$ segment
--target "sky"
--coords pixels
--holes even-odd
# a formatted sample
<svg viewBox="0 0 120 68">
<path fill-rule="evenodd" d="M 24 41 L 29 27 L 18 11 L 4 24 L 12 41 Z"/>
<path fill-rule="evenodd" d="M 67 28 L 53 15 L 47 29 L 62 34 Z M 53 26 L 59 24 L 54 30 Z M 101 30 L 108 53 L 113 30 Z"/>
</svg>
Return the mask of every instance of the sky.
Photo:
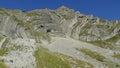
<svg viewBox="0 0 120 68">
<path fill-rule="evenodd" d="M 120 20 L 120 0 L 1 0 L 0 3 L 0 8 L 13 9 L 20 9 L 24 11 L 30 11 L 36 9 L 45 9 L 43 8 L 55 9 L 59 8 L 59 7 L 64 5 L 65 6 L 71 9 L 75 9 L 73 10 L 78 11 L 83 14 L 87 15 L 91 14 L 96 17 L 108 19 L 106 20 Z"/>
</svg>

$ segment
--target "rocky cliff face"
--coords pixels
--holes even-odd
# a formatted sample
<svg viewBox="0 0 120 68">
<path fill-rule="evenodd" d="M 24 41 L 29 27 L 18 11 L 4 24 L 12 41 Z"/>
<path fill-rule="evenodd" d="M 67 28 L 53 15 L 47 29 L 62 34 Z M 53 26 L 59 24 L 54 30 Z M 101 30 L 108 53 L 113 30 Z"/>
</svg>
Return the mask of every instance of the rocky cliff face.
<svg viewBox="0 0 120 68">
<path fill-rule="evenodd" d="M 1 9 L 0 12 L 0 34 L 1 34 L 8 37 L 13 38 L 36 38 L 34 37 L 33 37 L 34 33 L 42 33 L 49 34 L 53 36 L 59 35 L 60 36 L 70 37 L 78 40 L 89 41 L 106 41 L 106 40 L 118 35 L 120 31 L 120 25 L 119 21 L 108 21 L 104 19 L 100 19 L 91 15 L 84 15 L 78 12 L 76 12 L 73 10 L 69 9 L 65 7 L 60 7 L 59 9 L 55 10 L 44 9 L 42 10 L 36 10 L 28 12 L 24 12 L 20 10 L 9 10 Z M 117 42 L 119 40 L 118 38 Z"/>
<path fill-rule="evenodd" d="M 16 68 L 14 67 L 20 68 L 24 67 L 25 68 L 32 68 L 36 67 L 35 58 L 31 57 L 31 54 L 35 54 L 33 53 L 38 49 L 35 47 L 39 47 L 35 44 L 30 43 L 28 42 L 38 43 L 42 45 L 43 43 L 43 45 L 52 43 L 54 41 L 50 38 L 52 37 L 56 37 L 71 38 L 76 40 L 83 41 L 87 43 L 92 45 L 96 45 L 98 47 L 111 50 L 115 50 L 115 54 L 117 50 L 118 54 L 119 53 L 120 45 L 120 22 L 115 20 L 111 21 L 106 21 L 108 20 L 97 18 L 99 17 L 94 17 L 91 15 L 86 15 L 82 14 L 79 12 L 75 12 L 74 10 L 66 8 L 67 7 L 62 6 L 56 10 L 45 9 L 29 11 L 27 12 L 19 10 L 12 10 L 0 9 L 0 45 L 1 49 L 5 48 L 5 51 L 11 51 L 4 55 L 6 56 L 2 56 L 2 59 L 4 59 L 4 62 L 11 68 Z M 26 62 L 28 57 L 32 60 L 27 64 L 22 64 L 21 58 L 21 56 L 23 61 L 25 57 L 27 59 L 25 60 Z M 19 58 L 9 58 L 7 57 L 12 56 L 14 57 L 17 53 L 19 57 Z M 11 48 L 15 47 L 12 45 L 15 45 L 16 50 L 12 52 L 11 49 Z M 24 55 L 24 51 L 26 51 L 26 54 L 23 58 L 22 56 Z M 20 51 L 21 45 L 23 45 L 22 48 L 24 48 Z M 8 61 L 12 62 L 13 64 L 9 63 Z M 16 62 L 18 62 L 16 63 L 14 63 L 13 62 L 13 60 Z M 26 47 L 29 49 L 24 49 Z M 19 63 L 21 64 L 19 65 L 16 64 Z M 31 45 L 32 46 L 27 46 L 27 45 Z M 30 53 L 29 51 L 30 49 Z M 75 68 L 74 66 L 73 68 Z M 22 41 L 24 42 L 21 42 Z"/>
</svg>

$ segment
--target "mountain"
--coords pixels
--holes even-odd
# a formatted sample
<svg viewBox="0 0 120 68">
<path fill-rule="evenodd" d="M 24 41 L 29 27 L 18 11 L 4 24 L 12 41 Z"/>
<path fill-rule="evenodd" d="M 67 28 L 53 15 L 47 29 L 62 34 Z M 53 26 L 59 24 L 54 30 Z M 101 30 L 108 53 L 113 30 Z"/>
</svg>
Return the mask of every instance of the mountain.
<svg viewBox="0 0 120 68">
<path fill-rule="evenodd" d="M 92 15 L 85 15 L 77 11 L 75 11 L 64 6 L 61 7 L 55 10 L 45 9 L 38 9 L 31 11 L 13 10 L 9 10 L 1 8 L 0 11 L 0 68 L 120 68 L 120 22 L 116 20 L 109 21 L 104 19 L 99 18 Z"/>
</svg>

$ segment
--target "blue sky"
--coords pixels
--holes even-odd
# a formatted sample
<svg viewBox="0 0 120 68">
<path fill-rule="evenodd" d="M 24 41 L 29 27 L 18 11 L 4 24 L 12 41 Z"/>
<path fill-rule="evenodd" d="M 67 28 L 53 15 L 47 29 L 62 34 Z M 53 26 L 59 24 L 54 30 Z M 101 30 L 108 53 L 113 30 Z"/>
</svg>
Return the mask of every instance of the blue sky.
<svg viewBox="0 0 120 68">
<path fill-rule="evenodd" d="M 50 9 L 56 9 L 61 6 L 63 5 L 67 7 L 76 10 L 74 11 L 79 11 L 84 14 L 92 14 L 97 17 L 104 18 L 110 20 L 115 19 L 120 20 L 120 0 L 1 0 L 0 3 L 0 8 L 15 9 L 19 9 L 27 11 L 37 9 L 49 8 Z"/>
</svg>

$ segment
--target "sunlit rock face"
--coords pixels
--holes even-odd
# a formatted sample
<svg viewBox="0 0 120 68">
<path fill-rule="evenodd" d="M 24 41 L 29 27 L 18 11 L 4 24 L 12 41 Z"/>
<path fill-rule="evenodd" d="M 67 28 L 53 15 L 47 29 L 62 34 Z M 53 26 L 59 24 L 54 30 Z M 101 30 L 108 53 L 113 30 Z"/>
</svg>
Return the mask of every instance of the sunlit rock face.
<svg viewBox="0 0 120 68">
<path fill-rule="evenodd" d="M 55 10 L 45 9 L 39 9 L 31 11 L 14 10 L 0 9 L 0 54 L 0 58 L 5 64 L 6 65 L 11 68 L 34 68 L 39 66 L 36 59 L 36 52 L 41 46 L 47 48 L 51 51 L 60 53 L 65 54 L 68 56 L 71 56 L 80 60 L 87 61 L 89 64 L 91 61 L 91 67 L 100 68 L 98 67 L 109 68 L 111 67 L 108 65 L 114 65 L 110 68 L 114 68 L 114 66 L 118 66 L 119 68 L 119 61 L 114 61 L 114 59 L 112 55 L 116 54 L 120 54 L 120 22 L 116 20 L 109 21 L 104 19 L 99 18 L 92 15 L 85 15 L 77 11 L 75 11 L 64 6 L 61 7 Z M 83 50 L 79 50 L 82 58 L 79 58 L 79 52 L 75 49 L 79 47 L 82 49 L 82 47 L 84 48 L 84 46 L 88 46 L 86 48 L 92 50 L 92 48 L 97 51 L 97 47 L 98 49 L 98 53 L 102 55 L 106 58 L 106 56 L 111 56 L 106 59 L 111 61 L 104 61 L 104 63 L 93 58 L 94 57 L 91 58 L 83 54 Z M 29 59 L 29 63 L 22 63 L 22 61 L 27 62 Z M 66 45 L 70 45 L 67 49 Z M 80 68 L 86 68 L 84 64 L 84 66 Z M 41 68 L 45 68 L 48 66 L 44 66 Z M 70 53 L 65 50 L 70 50 Z M 62 52 L 60 49 L 61 47 L 63 50 Z M 76 68 L 74 65 L 72 68 Z M 99 50 L 103 50 L 103 52 L 101 51 Z M 73 55 L 74 53 L 75 51 L 75 55 Z M 109 52 L 109 54 L 105 53 Z M 14 57 L 17 56 L 17 58 Z M 3 49 L 4 51 L 1 50 Z M 55 67 L 58 68 L 60 67 Z"/>
<path fill-rule="evenodd" d="M 118 34 L 119 34 L 120 30 L 119 26 L 120 24 L 118 21 L 109 21 L 102 19 L 96 18 L 98 17 L 94 17 L 91 15 L 84 15 L 80 13 L 62 6 L 56 10 L 43 9 L 41 10 L 36 10 L 25 12 L 24 12 L 20 10 L 9 10 L 1 9 L 0 12 L 0 33 L 11 38 L 19 38 L 17 37 L 26 38 L 30 38 L 32 37 L 30 33 L 30 31 L 40 32 L 53 35 L 54 36 L 58 35 L 62 36 L 69 37 L 80 40 L 86 41 L 90 41 L 105 40 L 114 36 Z"/>
</svg>

